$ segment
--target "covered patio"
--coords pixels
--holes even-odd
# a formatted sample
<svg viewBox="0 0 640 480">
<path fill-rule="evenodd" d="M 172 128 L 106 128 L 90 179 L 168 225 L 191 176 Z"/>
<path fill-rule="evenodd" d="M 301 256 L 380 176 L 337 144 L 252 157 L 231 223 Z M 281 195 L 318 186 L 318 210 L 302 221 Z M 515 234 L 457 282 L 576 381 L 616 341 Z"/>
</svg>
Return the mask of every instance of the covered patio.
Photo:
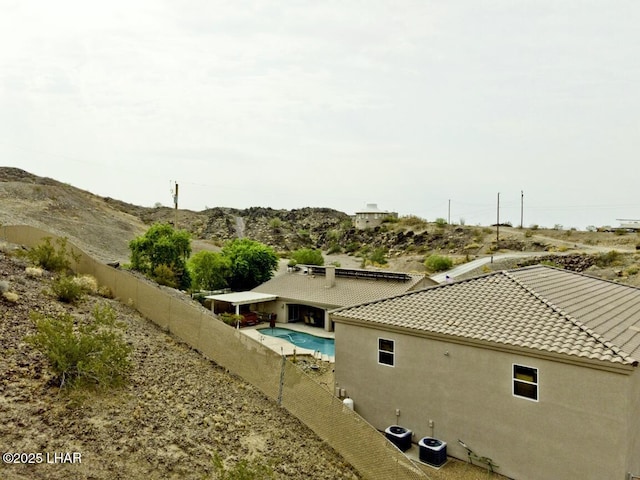
<svg viewBox="0 0 640 480">
<path fill-rule="evenodd" d="M 211 300 L 211 310 L 213 314 L 224 313 L 229 313 L 232 309 L 234 314 L 244 316 L 248 324 L 256 324 L 263 319 L 259 317 L 259 312 L 256 311 L 258 304 L 273 301 L 277 299 L 277 295 L 248 291 L 246 292 L 236 292 L 223 294 L 209 295 L 204 298 Z M 271 316 L 275 319 L 275 314 L 265 314 Z M 271 319 L 265 317 L 264 320 Z"/>
</svg>

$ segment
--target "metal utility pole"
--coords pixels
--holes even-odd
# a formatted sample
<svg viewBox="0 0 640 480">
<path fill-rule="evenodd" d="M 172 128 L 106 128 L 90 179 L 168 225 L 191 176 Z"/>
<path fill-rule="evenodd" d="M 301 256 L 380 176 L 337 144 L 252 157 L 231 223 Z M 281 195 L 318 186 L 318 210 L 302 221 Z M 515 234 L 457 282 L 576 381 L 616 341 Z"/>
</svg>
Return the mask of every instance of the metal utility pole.
<svg viewBox="0 0 640 480">
<path fill-rule="evenodd" d="M 520 229 L 523 229 L 523 202 L 524 194 L 522 189 L 521 192 L 521 216 Z"/>
<path fill-rule="evenodd" d="M 173 193 L 173 197 L 174 203 L 175 212 L 174 229 L 176 229 L 177 231 L 178 225 L 178 196 L 179 186 L 177 182 L 175 184 L 175 190 L 171 193 Z"/>
<path fill-rule="evenodd" d="M 500 208 L 500 194 L 498 191 L 497 198 L 497 211 L 496 232 L 496 247 L 498 250 L 499 246 L 499 234 L 500 216 L 500 212 L 499 214 Z"/>
</svg>

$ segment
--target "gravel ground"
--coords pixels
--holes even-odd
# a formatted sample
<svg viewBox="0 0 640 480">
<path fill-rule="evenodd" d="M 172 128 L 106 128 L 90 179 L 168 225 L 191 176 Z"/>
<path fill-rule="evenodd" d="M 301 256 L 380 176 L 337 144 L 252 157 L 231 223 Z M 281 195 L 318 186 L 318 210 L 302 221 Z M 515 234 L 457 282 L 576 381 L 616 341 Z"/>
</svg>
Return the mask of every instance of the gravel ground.
<svg viewBox="0 0 640 480">
<path fill-rule="evenodd" d="M 91 296 L 76 306 L 62 305 L 45 292 L 52 277 L 32 278 L 25 275 L 25 263 L 0 253 L 0 277 L 19 298 L 15 303 L 0 297 L 0 372 L 0 452 L 78 452 L 83 456 L 80 464 L 0 465 L 0 479 L 142 479 L 195 479 L 214 478 L 212 457 L 216 453 L 231 465 L 242 459 L 271 465 L 276 479 L 355 479 L 359 476 L 340 456 L 300 422 L 243 380 L 229 374 L 139 316 L 136 312 L 115 301 Z M 54 383 L 45 358 L 24 342 L 24 336 L 35 331 L 28 312 L 36 311 L 49 315 L 68 312 L 76 316 L 88 316 L 96 303 L 107 301 L 118 313 L 118 318 L 127 324 L 126 339 L 134 346 L 133 359 L 134 368 L 128 386 L 108 393 L 65 393 Z"/>
</svg>

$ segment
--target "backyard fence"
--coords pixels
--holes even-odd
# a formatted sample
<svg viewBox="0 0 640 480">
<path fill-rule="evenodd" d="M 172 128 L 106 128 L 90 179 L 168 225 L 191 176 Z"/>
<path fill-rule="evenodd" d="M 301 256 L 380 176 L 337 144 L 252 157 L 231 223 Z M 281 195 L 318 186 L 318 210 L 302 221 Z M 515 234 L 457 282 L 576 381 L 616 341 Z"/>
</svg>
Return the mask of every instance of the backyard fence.
<svg viewBox="0 0 640 480">
<path fill-rule="evenodd" d="M 428 478 L 425 473 L 373 427 L 321 385 L 288 360 L 284 364 L 280 355 L 220 321 L 208 311 L 188 298 L 139 278 L 128 272 L 100 263 L 69 242 L 68 246 L 77 256 L 76 272 L 94 276 L 100 284 L 109 287 L 116 298 L 131 305 L 145 317 L 177 337 L 209 359 L 255 386 L 273 401 L 277 401 L 332 447 L 367 480 L 415 480 Z M 26 226 L 1 226 L 0 237 L 6 241 L 31 247 L 38 245 L 46 237 L 56 240 L 57 236 L 35 228 Z"/>
</svg>

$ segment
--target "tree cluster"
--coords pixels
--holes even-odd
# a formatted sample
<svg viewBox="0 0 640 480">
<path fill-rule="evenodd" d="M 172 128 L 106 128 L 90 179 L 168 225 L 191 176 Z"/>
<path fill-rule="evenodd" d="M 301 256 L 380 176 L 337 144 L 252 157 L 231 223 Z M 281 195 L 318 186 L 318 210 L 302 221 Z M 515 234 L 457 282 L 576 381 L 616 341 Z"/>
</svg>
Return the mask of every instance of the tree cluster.
<svg viewBox="0 0 640 480">
<path fill-rule="evenodd" d="M 131 268 L 145 274 L 159 283 L 177 288 L 197 290 L 213 290 L 228 288 L 236 291 L 251 289 L 271 278 L 278 264 L 278 257 L 273 249 L 261 243 L 246 238 L 233 240 L 225 244 L 220 252 L 202 250 L 191 256 L 191 240 L 187 231 L 176 231 L 170 224 L 154 224 L 144 235 L 133 240 L 129 244 L 131 252 Z"/>
</svg>

